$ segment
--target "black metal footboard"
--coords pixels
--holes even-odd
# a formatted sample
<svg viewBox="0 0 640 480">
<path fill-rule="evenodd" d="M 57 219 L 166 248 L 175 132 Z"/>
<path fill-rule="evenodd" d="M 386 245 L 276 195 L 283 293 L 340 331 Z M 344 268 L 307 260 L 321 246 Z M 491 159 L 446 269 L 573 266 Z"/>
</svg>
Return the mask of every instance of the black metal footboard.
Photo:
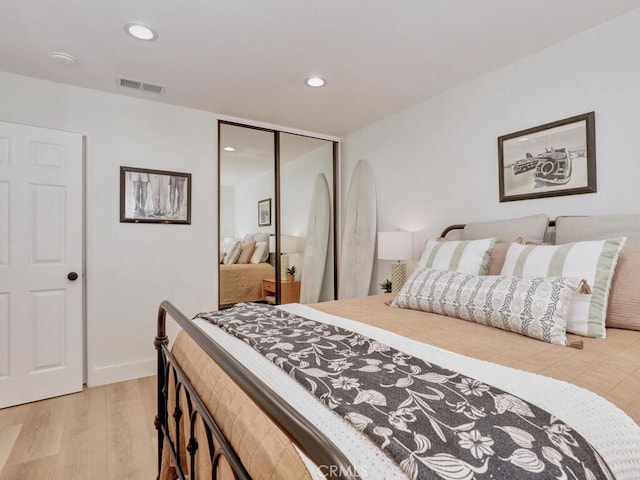
<svg viewBox="0 0 640 480">
<path fill-rule="evenodd" d="M 354 480 L 360 478 L 344 454 L 306 418 L 287 404 L 263 382 L 220 346 L 167 300 L 159 305 L 157 321 L 157 334 L 154 344 L 157 350 L 158 372 L 158 407 L 155 425 L 158 432 L 158 477 L 161 473 L 163 449 L 166 445 L 173 460 L 178 478 L 194 480 L 201 478 L 196 470 L 195 457 L 200 446 L 195 437 L 195 422 L 199 416 L 205 427 L 208 452 L 212 467 L 212 480 L 217 480 L 217 467 L 222 456 L 226 459 L 237 480 L 251 479 L 241 460 L 212 417 L 169 349 L 166 328 L 167 313 L 234 381 L 282 431 L 288 435 L 296 446 L 316 464 L 319 472 L 332 479 Z M 188 455 L 189 475 L 183 471 L 180 459 L 185 452 L 181 452 L 180 425 L 184 412 L 180 400 L 181 391 L 185 394 L 190 428 L 183 433 L 190 436 L 186 448 Z M 168 413 L 169 391 L 169 382 L 173 375 L 175 409 Z M 175 438 L 170 437 L 170 413 L 174 422 Z"/>
</svg>

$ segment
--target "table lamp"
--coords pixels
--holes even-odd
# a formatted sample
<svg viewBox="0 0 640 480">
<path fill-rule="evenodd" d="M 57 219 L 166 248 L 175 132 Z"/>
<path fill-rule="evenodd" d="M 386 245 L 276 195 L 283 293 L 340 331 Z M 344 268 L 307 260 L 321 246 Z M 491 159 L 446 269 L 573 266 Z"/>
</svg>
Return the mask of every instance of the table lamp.
<svg viewBox="0 0 640 480">
<path fill-rule="evenodd" d="M 289 254 L 298 252 L 298 237 L 294 236 L 280 235 L 280 254 L 281 252 L 280 262 L 281 268 L 280 281 L 286 280 L 287 276 L 287 270 L 289 267 Z M 269 249 L 271 253 L 275 253 L 276 249 L 275 242 L 275 236 L 270 236 Z"/>
<path fill-rule="evenodd" d="M 398 292 L 403 286 L 406 279 L 407 267 L 406 263 L 401 263 L 402 260 L 410 260 L 413 256 L 413 232 L 406 232 L 397 231 L 395 232 L 378 232 L 378 259 L 385 260 L 396 260 L 396 262 L 392 263 L 391 274 L 392 292 Z"/>
</svg>

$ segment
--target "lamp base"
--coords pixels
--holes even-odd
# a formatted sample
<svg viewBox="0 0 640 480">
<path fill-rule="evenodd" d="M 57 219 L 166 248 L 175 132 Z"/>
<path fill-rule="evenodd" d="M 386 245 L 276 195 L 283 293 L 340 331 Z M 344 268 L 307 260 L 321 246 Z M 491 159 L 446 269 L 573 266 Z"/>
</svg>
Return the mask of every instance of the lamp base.
<svg viewBox="0 0 640 480">
<path fill-rule="evenodd" d="M 406 281 L 407 267 L 406 263 L 401 263 L 392 263 L 391 269 L 391 273 L 392 293 L 398 293 Z"/>
<path fill-rule="evenodd" d="M 281 282 L 286 280 L 287 278 L 287 270 L 289 267 L 289 255 L 285 254 L 281 254 L 280 259 L 280 280 Z"/>
</svg>

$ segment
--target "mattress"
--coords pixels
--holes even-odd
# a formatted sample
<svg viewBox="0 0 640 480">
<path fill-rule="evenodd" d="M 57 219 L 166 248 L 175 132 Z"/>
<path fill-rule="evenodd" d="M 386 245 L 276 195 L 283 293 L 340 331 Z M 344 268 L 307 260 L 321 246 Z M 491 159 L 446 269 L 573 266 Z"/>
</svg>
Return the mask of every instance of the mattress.
<svg viewBox="0 0 640 480">
<path fill-rule="evenodd" d="M 419 353 L 425 348 L 438 357 L 438 363 L 518 394 L 522 388 L 534 403 L 565 419 L 601 450 L 620 478 L 638 478 L 640 467 L 640 437 L 637 424 L 640 420 L 636 399 L 640 391 L 640 332 L 609 329 L 607 340 L 585 339 L 583 349 L 555 346 L 508 332 L 451 318 L 414 311 L 394 309 L 385 305 L 386 295 L 314 305 L 315 311 L 301 305 L 289 305 L 282 308 L 304 316 L 318 316 L 329 322 L 343 322 L 347 327 L 366 334 L 412 354 Z M 224 431 L 240 455 L 253 478 L 308 478 L 318 473 L 318 469 L 305 464 L 286 437 L 215 365 L 186 335 L 180 335 L 174 347 L 174 354 L 204 399 L 214 417 L 222 422 Z M 350 426 L 329 411 L 306 411 L 343 451 L 350 450 L 349 457 L 354 465 L 376 465 L 376 472 L 386 472 L 383 478 L 407 478 L 388 458 Z M 303 390 L 294 396 L 285 374 L 268 364 L 265 373 L 289 402 L 302 402 L 295 407 L 303 410 L 321 406 Z M 238 353 L 245 361 L 261 363 L 250 348 L 206 322 L 198 320 L 198 324 L 227 348 L 246 348 Z M 545 388 L 530 388 L 537 376 L 520 372 L 538 373 L 584 387 L 597 395 L 577 389 L 568 383 L 555 382 L 563 400 L 550 402 Z M 469 357 L 513 368 L 494 367 L 490 364 L 473 362 Z M 334 318 L 326 313 L 359 321 L 362 325 Z M 604 402 L 598 395 L 609 399 L 614 405 Z M 428 347 L 404 337 L 427 343 Z M 626 430 L 621 433 L 619 425 L 626 425 Z"/>
</svg>

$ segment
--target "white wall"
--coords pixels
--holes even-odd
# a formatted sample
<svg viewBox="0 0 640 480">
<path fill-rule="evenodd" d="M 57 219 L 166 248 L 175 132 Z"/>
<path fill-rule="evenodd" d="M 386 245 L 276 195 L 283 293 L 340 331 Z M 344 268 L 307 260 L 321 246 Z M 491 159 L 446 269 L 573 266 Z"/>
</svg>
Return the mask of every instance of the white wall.
<svg viewBox="0 0 640 480">
<path fill-rule="evenodd" d="M 264 173 L 251 177 L 235 186 L 235 238 L 242 239 L 246 234 L 261 233 L 275 234 L 275 191 L 274 174 L 272 170 Z M 258 227 L 258 202 L 266 199 L 271 199 L 271 226 Z"/>
<path fill-rule="evenodd" d="M 235 186 L 228 186 L 220 185 L 220 216 L 219 220 L 220 240 L 226 237 L 235 238 Z"/>
<path fill-rule="evenodd" d="M 366 159 L 373 169 L 378 196 L 378 232 L 400 229 L 420 232 L 415 243 L 422 244 L 425 237 L 435 238 L 446 225 L 476 220 L 501 219 L 542 212 L 550 216 L 640 212 L 640 167 L 637 141 L 640 124 L 640 9 L 626 15 L 436 97 L 347 135 L 342 142 L 342 192 L 346 195 L 352 171 L 359 159 Z M 594 110 L 596 113 L 597 193 L 503 203 L 498 202 L 497 136 Z M 380 262 L 380 273 L 374 271 L 371 292 L 381 292 L 376 283 L 391 275 L 389 264 Z"/>
<path fill-rule="evenodd" d="M 216 302 L 216 173 L 217 117 L 210 113 L 53 83 L 0 72 L 0 119 L 11 122 L 79 132 L 86 134 L 86 264 L 88 357 L 87 372 L 89 385 L 96 385 L 154 373 L 155 367 L 153 341 L 157 308 L 161 300 L 170 299 L 187 314 L 213 308 Z M 192 222 L 191 226 L 119 223 L 119 169 L 122 165 L 192 173 Z"/>
</svg>

